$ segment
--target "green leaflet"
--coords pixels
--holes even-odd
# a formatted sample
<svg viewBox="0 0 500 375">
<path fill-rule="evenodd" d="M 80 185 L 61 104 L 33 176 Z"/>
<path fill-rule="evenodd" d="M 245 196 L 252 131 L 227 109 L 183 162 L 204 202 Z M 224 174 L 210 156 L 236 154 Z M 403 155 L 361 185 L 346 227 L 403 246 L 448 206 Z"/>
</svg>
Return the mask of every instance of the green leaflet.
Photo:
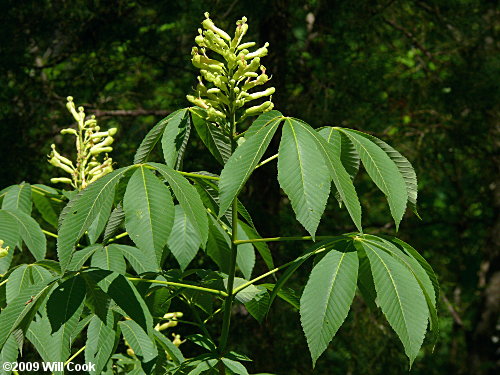
<svg viewBox="0 0 500 375">
<path fill-rule="evenodd" d="M 172 198 L 168 189 L 152 172 L 143 166 L 140 166 L 133 174 L 128 183 L 123 202 L 123 207 L 125 214 L 125 227 L 130 237 L 138 247 L 150 255 L 152 249 L 156 256 L 157 263 L 161 264 L 164 248 L 171 232 L 174 221 L 174 207 Z"/>
<path fill-rule="evenodd" d="M 86 285 L 84 279 L 78 275 L 68 279 L 56 287 L 52 292 L 47 302 L 47 315 L 49 319 L 52 331 L 53 332 L 57 331 L 77 313 L 79 309 L 83 304 L 86 293 Z"/>
<path fill-rule="evenodd" d="M 91 261 L 91 267 L 95 267 L 116 272 L 121 274 L 125 274 L 126 270 L 126 265 L 124 257 L 122 252 L 116 245 L 112 244 L 100 248 L 96 250 L 92 256 Z"/>
<path fill-rule="evenodd" d="M 223 362 L 226 368 L 227 368 L 233 373 L 237 375 L 248 375 L 248 372 L 244 366 L 244 365 L 239 362 L 226 358 L 222 358 L 222 362 Z"/>
<path fill-rule="evenodd" d="M 183 362 L 185 360 L 179 348 L 176 346 L 160 332 L 153 329 L 153 333 L 156 340 L 160 345 L 170 356 L 174 362 L 174 363 L 178 365 Z"/>
<path fill-rule="evenodd" d="M 19 233 L 23 241 L 37 261 L 41 260 L 45 257 L 46 249 L 46 239 L 38 223 L 29 215 L 19 210 L 0 210 L 0 220 L 9 220 L 17 224 Z M 14 247 L 12 246 L 12 252 Z"/>
<path fill-rule="evenodd" d="M 230 249 L 230 240 L 229 236 L 226 231 L 222 228 L 218 221 L 211 215 L 209 215 L 209 234 L 207 242 L 206 250 L 207 254 L 217 265 L 222 272 L 227 273 L 229 269 Z"/>
<path fill-rule="evenodd" d="M 259 291 L 254 297 L 254 298 L 244 304 L 248 312 L 261 324 L 268 311 L 269 304 L 270 298 L 269 294 L 266 288 L 262 286 L 258 285 L 256 286 Z"/>
<path fill-rule="evenodd" d="M 337 131 L 332 127 L 325 127 L 318 131 L 326 140 L 327 142 L 331 144 L 335 150 L 335 153 L 340 155 L 340 159 L 342 164 L 353 181 L 359 170 L 360 162 L 359 156 L 353 145 L 345 135 Z M 335 193 L 335 197 L 341 206 L 343 202 L 339 192 L 334 189 Z"/>
<path fill-rule="evenodd" d="M 257 250 L 261 256 L 269 270 L 274 269 L 274 264 L 272 254 L 268 246 L 265 242 L 256 242 L 252 244 Z M 239 221 L 239 225 L 245 234 L 248 239 L 257 239 L 262 238 L 254 228 L 248 225 L 241 221 Z"/>
<path fill-rule="evenodd" d="M 379 146 L 391 159 L 395 163 L 405 182 L 408 196 L 408 202 L 415 213 L 418 217 L 417 207 L 416 209 L 418 190 L 418 183 L 416 174 L 413 167 L 406 157 L 400 154 L 399 152 L 383 141 L 371 135 L 353 130 L 349 130 L 363 136 Z"/>
<path fill-rule="evenodd" d="M 146 373 L 149 373 L 154 365 L 154 362 L 158 354 L 155 343 L 139 325 L 133 321 L 129 320 L 125 321 L 120 321 L 118 324 L 122 332 L 123 336 L 135 353 L 141 360 L 143 369 Z"/>
<path fill-rule="evenodd" d="M 316 264 L 311 273 L 300 301 L 300 310 L 301 322 L 308 344 L 314 366 L 318 358 L 322 354 L 345 319 L 347 315 L 355 293 L 358 270 L 358 256 L 351 246 L 343 252 L 332 249 Z"/>
<path fill-rule="evenodd" d="M 260 129 L 236 149 L 225 165 L 221 173 L 219 183 L 220 197 L 219 218 L 223 215 L 237 196 L 262 157 L 283 118 L 280 117 Z"/>
<path fill-rule="evenodd" d="M 273 289 L 270 298 L 269 309 L 277 296 L 288 280 L 299 267 L 308 259 L 313 255 L 319 252 L 325 251 L 332 248 L 336 242 L 347 240 L 345 237 L 340 236 L 327 240 L 321 241 L 316 243 L 305 251 L 304 254 L 294 260 L 291 264 L 287 266 L 286 270 L 283 274 L 278 280 Z"/>
<path fill-rule="evenodd" d="M 236 261 L 239 269 L 245 278 L 250 280 L 252 273 L 255 263 L 255 255 L 254 246 L 250 243 L 243 244 L 237 245 L 237 257 Z M 238 223 L 237 234 L 238 240 L 247 240 L 249 239 L 242 227 L 240 223 Z"/>
<path fill-rule="evenodd" d="M 377 296 L 377 302 L 388 321 L 399 337 L 402 343 L 411 365 L 418 353 L 423 342 L 426 329 L 429 312 L 423 292 L 418 282 L 410 269 L 384 250 L 362 239 L 354 242 L 357 247 L 361 246 L 369 259 Z"/>
<path fill-rule="evenodd" d="M 35 184 L 32 187 L 32 199 L 35 206 L 38 211 L 42 216 L 44 220 L 55 228 L 57 228 L 58 214 L 54 206 L 55 206 L 48 197 L 46 197 L 40 189 L 35 188 Z"/>
<path fill-rule="evenodd" d="M 17 223 L 13 220 L 11 220 L 11 216 L 4 212 L 5 211 L 0 210 L 0 237 L 4 242 L 4 247 L 9 246 L 9 250 L 8 255 L 0 259 L 0 273 L 5 274 L 9 268 L 11 262 L 13 257 L 14 251 L 20 239 L 19 229 Z"/>
<path fill-rule="evenodd" d="M 284 117 L 281 112 L 276 110 L 272 110 L 259 115 L 253 122 L 250 126 L 244 133 L 244 135 L 247 140 L 258 132 L 264 127 L 279 119 L 283 119 Z"/>
<path fill-rule="evenodd" d="M 74 253 L 68 268 L 69 271 L 75 271 L 79 270 L 92 255 L 103 247 L 101 244 L 95 244 L 84 248 L 84 249 L 76 251 Z"/>
<path fill-rule="evenodd" d="M 85 361 L 90 362 L 95 364 L 95 371 L 89 373 L 92 375 L 100 374 L 108 362 L 112 354 L 116 339 L 115 328 L 114 329 L 115 321 L 113 311 L 108 309 L 108 313 L 104 321 L 97 316 L 94 315 L 91 320 L 87 332 L 87 337 L 85 353 Z"/>
<path fill-rule="evenodd" d="M 159 272 L 160 270 L 158 265 L 151 256 L 151 255 L 135 247 L 130 246 L 126 245 L 117 244 L 113 244 L 112 247 L 117 249 L 122 252 L 122 253 L 125 258 L 130 264 L 137 274 L 141 274 L 147 272 Z"/>
<path fill-rule="evenodd" d="M 297 124 L 302 126 L 306 130 L 313 136 L 323 156 L 329 170 L 335 186 L 351 217 L 358 230 L 362 232 L 361 217 L 361 208 L 357 194 L 351 179 L 344 167 L 341 161 L 338 151 L 313 129 L 307 124 L 301 120 L 293 119 Z"/>
<path fill-rule="evenodd" d="M 117 232 L 124 222 L 125 218 L 125 214 L 121 203 L 120 202 L 111 213 L 108 221 L 105 228 L 104 233 L 103 242 L 105 243 L 111 239 Z"/>
<path fill-rule="evenodd" d="M 187 107 L 179 111 L 176 111 L 170 119 L 167 126 L 165 127 L 161 141 L 165 163 L 175 169 L 180 169 L 190 134 L 191 128 L 191 122 Z"/>
<path fill-rule="evenodd" d="M 402 175 L 394 162 L 379 146 L 368 139 L 349 129 L 336 128 L 340 131 L 347 135 L 358 152 L 362 162 L 368 174 L 382 192 L 386 195 L 392 215 L 396 225 L 397 230 L 405 212 L 408 199 L 407 187 Z"/>
<path fill-rule="evenodd" d="M 220 164 L 224 165 L 231 155 L 231 143 L 229 137 L 213 124 L 206 121 L 205 119 L 206 115 L 203 109 L 196 107 L 191 107 L 190 109 L 192 121 L 199 136 L 209 151 Z"/>
<path fill-rule="evenodd" d="M 314 138 L 300 123 L 290 119 L 286 119 L 283 128 L 283 132 L 279 148 L 278 167 L 278 180 L 281 187 L 290 199 L 297 219 L 314 238 L 316 230 L 325 209 L 330 191 L 330 177 L 327 166 Z"/>
<path fill-rule="evenodd" d="M 31 272 L 31 267 L 25 264 L 23 264 L 14 270 L 8 277 L 8 282 L 6 285 L 6 298 L 7 304 L 11 303 L 17 296 L 22 290 L 28 287 L 33 284 Z"/>
<path fill-rule="evenodd" d="M 21 184 L 17 185 L 12 185 L 5 195 L 2 204 L 2 209 L 9 210 L 18 210 L 30 216 L 32 209 L 32 199 L 31 188 L 30 184 L 26 183 Z"/>
<path fill-rule="evenodd" d="M 204 248 L 208 237 L 208 220 L 205 207 L 196 189 L 181 175 L 176 171 L 165 165 L 157 163 L 147 163 L 151 166 L 160 172 L 160 173 L 167 181 L 184 211 L 191 221 L 195 229 L 198 233 L 201 239 L 201 247 Z"/>
<path fill-rule="evenodd" d="M 15 299 L 4 309 L 0 312 L 0 347 L 1 349 L 10 334 L 22 324 L 24 329 L 31 321 L 34 314 L 40 305 L 45 299 L 52 285 L 54 278 L 52 278 L 24 289 L 22 289 Z M 31 301 L 30 304 L 26 302 Z"/>
<path fill-rule="evenodd" d="M 153 319 L 145 302 L 133 284 L 124 276 L 115 272 L 100 270 L 89 270 L 84 273 L 94 280 L 97 284 L 125 313 L 129 317 L 137 323 L 144 330 L 148 332 L 152 329 Z"/>
<path fill-rule="evenodd" d="M 62 271 L 64 271 L 70 263 L 72 255 L 75 249 L 76 242 L 80 239 L 100 213 L 103 205 L 109 197 L 114 195 L 115 187 L 126 172 L 137 167 L 131 166 L 116 170 L 94 182 L 72 199 L 64 209 L 61 215 L 62 219 L 59 230 L 59 236 L 57 242 L 57 251 Z"/>
<path fill-rule="evenodd" d="M 182 270 L 184 270 L 196 255 L 201 244 L 201 239 L 190 219 L 180 205 L 175 205 L 175 218 L 173 228 L 168 241 L 168 247 L 178 262 Z"/>
<path fill-rule="evenodd" d="M 0 352 L 0 361 L 2 364 L 6 362 L 16 362 L 18 355 L 18 346 L 15 335 L 11 334 Z M 0 367 L 0 375 L 9 375 L 13 372 L 7 371 Z"/>
<path fill-rule="evenodd" d="M 134 159 L 134 164 L 138 164 L 146 162 L 150 154 L 159 140 L 162 136 L 166 126 L 169 124 L 170 120 L 176 117 L 180 113 L 187 110 L 185 109 L 181 109 L 172 113 L 165 118 L 158 122 L 148 133 L 142 141 L 135 154 Z"/>
<path fill-rule="evenodd" d="M 89 239 L 91 244 L 94 244 L 98 239 L 101 234 L 105 228 L 111 213 L 112 208 L 114 199 L 114 193 L 106 196 L 105 200 L 102 203 L 101 209 L 95 220 L 93 222 L 88 229 L 88 233 Z"/>
</svg>

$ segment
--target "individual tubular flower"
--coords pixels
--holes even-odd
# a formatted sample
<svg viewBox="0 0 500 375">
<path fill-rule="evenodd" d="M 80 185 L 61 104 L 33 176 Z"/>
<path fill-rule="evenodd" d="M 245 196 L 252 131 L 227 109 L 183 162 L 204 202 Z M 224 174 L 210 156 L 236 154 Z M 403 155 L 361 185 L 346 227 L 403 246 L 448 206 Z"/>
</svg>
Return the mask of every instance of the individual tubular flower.
<svg viewBox="0 0 500 375">
<path fill-rule="evenodd" d="M 233 37 L 220 28 L 210 19 L 209 14 L 205 13 L 206 18 L 202 23 L 202 27 L 195 39 L 197 46 L 192 48 L 192 64 L 200 70 L 195 94 L 185 96 L 192 104 L 205 110 L 207 120 L 229 133 L 229 124 L 234 114 L 236 122 L 240 121 L 249 116 L 256 116 L 273 108 L 270 96 L 276 91 L 273 87 L 255 92 L 249 92 L 256 87 L 265 84 L 269 81 L 265 67 L 261 65 L 261 58 L 267 55 L 269 43 L 265 43 L 262 47 L 256 48 L 256 42 L 241 42 L 248 30 L 248 26 L 246 16 L 236 22 L 236 29 Z M 258 99 L 265 99 L 264 103 L 245 109 L 245 105 L 249 102 Z M 220 57 L 206 55 L 213 52 Z"/>
<path fill-rule="evenodd" d="M 75 164 L 69 159 L 61 155 L 56 149 L 54 144 L 51 145 L 52 150 L 48 157 L 49 163 L 69 174 L 71 177 L 58 177 L 50 179 L 52 183 L 63 183 L 72 185 L 74 188 L 80 190 L 85 188 L 88 184 L 109 173 L 113 170 L 112 163 L 112 159 L 108 157 L 108 153 L 114 149 L 110 146 L 115 142 L 113 136 L 117 133 L 117 128 L 111 128 L 106 131 L 101 132 L 94 115 L 85 121 L 85 114 L 83 106 L 76 108 L 73 97 L 68 96 L 66 107 L 73 116 L 77 123 L 77 129 L 72 128 L 68 128 L 61 130 L 61 135 L 69 134 L 75 136 L 76 149 L 77 153 Z M 102 157 L 102 161 L 98 159 Z"/>
</svg>

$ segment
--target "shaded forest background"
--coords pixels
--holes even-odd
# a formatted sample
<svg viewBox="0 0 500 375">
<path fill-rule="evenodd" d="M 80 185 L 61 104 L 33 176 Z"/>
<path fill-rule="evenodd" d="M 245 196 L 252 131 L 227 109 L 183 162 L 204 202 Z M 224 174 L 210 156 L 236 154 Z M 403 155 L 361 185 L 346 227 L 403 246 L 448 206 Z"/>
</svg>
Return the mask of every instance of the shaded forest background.
<svg viewBox="0 0 500 375">
<path fill-rule="evenodd" d="M 1 0 L 0 5 L 0 139 L 1 149 L 0 188 L 23 181 L 48 184 L 55 171 L 45 160 L 53 141 L 70 152 L 72 145 L 58 131 L 73 122 L 64 105 L 69 94 L 90 113 L 94 113 L 104 129 L 115 125 L 119 130 L 112 155 L 118 168 L 132 162 L 134 151 L 147 131 L 168 112 L 190 105 L 184 98 L 196 84 L 196 69 L 190 65 L 190 50 L 206 10 L 219 25 L 232 30 L 237 19 L 247 15 L 250 27 L 248 40 L 270 43 L 270 55 L 262 60 L 277 90 L 272 100 L 283 114 L 301 118 L 314 126 L 335 125 L 354 128 L 376 135 L 397 148 L 414 164 L 419 180 L 419 210 L 422 222 L 409 211 L 397 235 L 421 251 L 438 273 L 442 289 L 439 305 L 441 336 L 434 350 L 426 344 L 410 373 L 417 374 L 493 374 L 499 363 L 500 311 L 500 175 L 499 134 L 500 12 L 496 1 L 460 0 L 420 1 L 222 0 L 218 1 L 44 0 Z M 236 310 L 231 342 L 241 351 L 253 357 L 255 370 L 280 374 L 402 374 L 408 371 L 402 347 L 382 316 L 367 309 L 357 298 L 346 322 L 313 371 L 297 313 L 290 306 L 277 302 L 267 320 L 261 326 L 242 309 Z M 277 183 L 275 164 L 258 170 L 243 196 L 263 236 L 287 235 L 303 233 Z M 367 232 L 394 234 L 395 230 L 382 194 L 362 175 L 355 178 L 365 211 L 363 222 Z M 355 229 L 333 198 L 318 234 L 337 234 Z M 205 155 L 200 141 L 194 137 L 183 167 L 186 171 L 209 170 L 219 173 L 217 164 Z M 277 265 L 286 262 L 303 251 L 300 244 L 273 245 Z M 305 269 L 290 285 L 300 291 L 308 275 Z M 278 143 L 269 152 L 276 153 Z"/>
</svg>

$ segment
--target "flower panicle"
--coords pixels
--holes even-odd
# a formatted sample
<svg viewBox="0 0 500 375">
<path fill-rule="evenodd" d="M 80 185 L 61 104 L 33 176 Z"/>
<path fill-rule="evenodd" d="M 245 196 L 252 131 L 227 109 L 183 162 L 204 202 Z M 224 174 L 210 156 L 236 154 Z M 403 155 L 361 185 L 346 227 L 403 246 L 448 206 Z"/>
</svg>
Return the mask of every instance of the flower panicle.
<svg viewBox="0 0 500 375">
<path fill-rule="evenodd" d="M 202 28 L 198 29 L 199 35 L 195 37 L 196 46 L 192 47 L 192 64 L 201 71 L 194 94 L 185 96 L 191 103 L 205 110 L 207 115 L 207 120 L 223 127 L 229 114 L 235 110 L 239 110 L 239 121 L 249 116 L 255 116 L 272 109 L 273 105 L 271 98 L 276 89 L 272 87 L 255 92 L 248 91 L 265 84 L 271 79 L 266 73 L 266 69 L 261 63 L 261 59 L 268 54 L 269 42 L 256 49 L 256 42 L 241 42 L 248 31 L 247 17 L 243 17 L 236 22 L 236 28 L 233 37 L 217 26 L 210 18 L 209 14 L 205 13 L 205 19 L 202 23 Z M 267 98 L 264 102 L 245 109 L 246 104 L 252 101 Z M 212 58 L 206 53 L 217 53 L 221 58 Z"/>
<path fill-rule="evenodd" d="M 59 183 L 70 184 L 77 190 L 83 189 L 89 184 L 95 181 L 99 178 L 113 171 L 112 160 L 107 154 L 113 150 L 111 146 L 114 141 L 114 136 L 117 132 L 117 128 L 111 128 L 106 131 L 101 131 L 93 114 L 87 120 L 83 106 L 76 108 L 72 95 L 68 96 L 66 107 L 76 121 L 77 125 L 76 129 L 72 127 L 63 129 L 59 132 L 63 135 L 69 134 L 75 136 L 75 143 L 77 154 L 75 162 L 61 155 L 56 149 L 55 143 L 51 145 L 51 152 L 48 156 L 48 162 L 54 166 L 69 174 L 69 177 L 56 177 L 51 179 L 51 183 Z M 101 161 L 99 159 L 103 157 Z"/>
</svg>

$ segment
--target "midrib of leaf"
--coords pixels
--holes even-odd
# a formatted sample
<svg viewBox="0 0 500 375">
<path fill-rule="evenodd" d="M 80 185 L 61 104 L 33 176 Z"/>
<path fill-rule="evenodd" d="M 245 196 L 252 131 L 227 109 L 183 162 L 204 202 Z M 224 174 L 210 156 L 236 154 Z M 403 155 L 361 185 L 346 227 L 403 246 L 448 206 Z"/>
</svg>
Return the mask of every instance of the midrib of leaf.
<svg viewBox="0 0 500 375">
<path fill-rule="evenodd" d="M 291 120 L 287 119 L 288 122 L 292 131 L 297 152 L 297 157 L 299 162 L 300 172 L 301 182 L 303 193 L 306 198 L 306 201 L 309 201 L 309 195 L 305 187 L 304 175 L 303 170 L 304 170 L 301 155 L 299 151 L 299 146 L 297 137 L 296 132 L 293 126 Z"/>
<path fill-rule="evenodd" d="M 146 203 L 148 210 L 148 214 L 149 228 L 151 228 L 151 237 L 153 241 L 153 248 L 155 244 L 155 237 L 152 229 L 153 227 L 152 219 L 152 215 L 151 213 L 152 211 L 149 196 L 148 190 L 146 184 L 146 178 L 143 167 L 141 167 L 141 172 L 142 180 L 144 191 Z M 161 260 L 162 259 L 157 260 L 160 262 Z M 154 248 L 155 252 L 156 254 L 156 248 L 155 250 Z"/>
</svg>

